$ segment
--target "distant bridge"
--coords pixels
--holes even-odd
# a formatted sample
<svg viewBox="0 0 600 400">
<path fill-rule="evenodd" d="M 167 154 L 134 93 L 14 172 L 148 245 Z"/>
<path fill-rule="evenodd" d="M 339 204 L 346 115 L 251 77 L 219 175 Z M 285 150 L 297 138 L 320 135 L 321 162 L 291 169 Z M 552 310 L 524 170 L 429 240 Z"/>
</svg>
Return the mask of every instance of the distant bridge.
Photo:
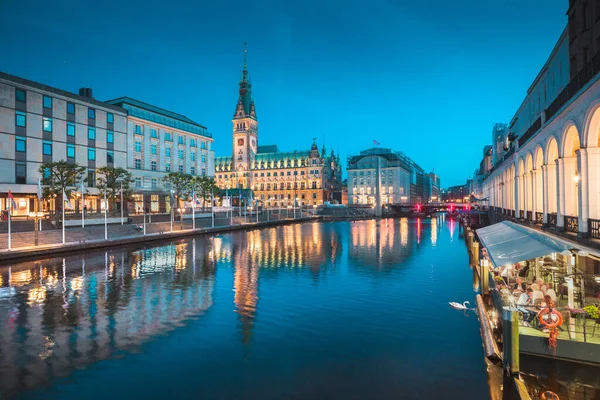
<svg viewBox="0 0 600 400">
<path fill-rule="evenodd" d="M 436 212 L 456 211 L 469 210 L 473 207 L 468 203 L 416 203 L 404 204 L 390 204 L 390 206 L 394 212 L 399 213 L 424 213 L 426 214 Z"/>
</svg>

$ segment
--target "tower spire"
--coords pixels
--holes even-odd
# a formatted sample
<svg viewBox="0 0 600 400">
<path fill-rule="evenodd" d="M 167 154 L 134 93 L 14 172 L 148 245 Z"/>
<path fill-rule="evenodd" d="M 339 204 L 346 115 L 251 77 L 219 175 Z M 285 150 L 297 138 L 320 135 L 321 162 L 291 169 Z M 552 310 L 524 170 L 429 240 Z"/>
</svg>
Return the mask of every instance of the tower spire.
<svg viewBox="0 0 600 400">
<path fill-rule="evenodd" d="M 247 42 L 244 42 L 244 59 L 243 70 L 246 71 L 247 69 Z"/>
</svg>

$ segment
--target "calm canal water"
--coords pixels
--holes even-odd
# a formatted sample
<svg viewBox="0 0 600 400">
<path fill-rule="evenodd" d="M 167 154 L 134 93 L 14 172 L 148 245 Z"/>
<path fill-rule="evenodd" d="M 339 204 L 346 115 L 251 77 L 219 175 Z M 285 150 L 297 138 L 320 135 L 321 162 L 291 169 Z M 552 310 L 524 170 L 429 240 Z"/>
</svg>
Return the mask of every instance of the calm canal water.
<svg viewBox="0 0 600 400">
<path fill-rule="evenodd" d="M 490 398 L 476 314 L 451 310 L 447 301 L 474 301 L 473 277 L 463 239 L 459 237 L 458 224 L 436 218 L 301 224 L 171 242 L 150 247 L 123 248 L 0 267 L 0 397 L 31 399 L 156 399 L 173 398 L 216 399 L 481 399 Z"/>
</svg>

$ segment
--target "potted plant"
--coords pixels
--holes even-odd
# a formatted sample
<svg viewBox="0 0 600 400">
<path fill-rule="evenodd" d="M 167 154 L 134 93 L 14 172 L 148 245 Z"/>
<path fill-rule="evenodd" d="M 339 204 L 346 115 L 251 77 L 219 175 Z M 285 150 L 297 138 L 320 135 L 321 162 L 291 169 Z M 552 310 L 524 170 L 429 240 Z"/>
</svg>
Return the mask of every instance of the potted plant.
<svg viewBox="0 0 600 400">
<path fill-rule="evenodd" d="M 598 320 L 600 317 L 600 312 L 598 306 L 594 305 L 588 305 L 583 308 L 583 310 L 586 314 L 586 317 L 590 319 Z"/>
</svg>

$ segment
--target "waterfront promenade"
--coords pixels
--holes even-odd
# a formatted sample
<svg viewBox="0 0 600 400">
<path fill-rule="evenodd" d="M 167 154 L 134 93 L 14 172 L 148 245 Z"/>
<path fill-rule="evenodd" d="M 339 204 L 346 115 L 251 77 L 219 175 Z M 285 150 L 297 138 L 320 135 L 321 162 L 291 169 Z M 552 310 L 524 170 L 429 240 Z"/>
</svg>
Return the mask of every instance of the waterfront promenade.
<svg viewBox="0 0 600 400">
<path fill-rule="evenodd" d="M 83 249 L 92 247 L 97 248 L 109 245 L 132 243 L 137 243 L 156 240 L 164 236 L 175 237 L 186 236 L 195 232 L 215 231 L 235 229 L 257 225 L 263 226 L 270 223 L 277 224 L 292 221 L 300 221 L 315 217 L 312 213 L 297 213 L 295 219 L 293 213 L 284 211 L 265 214 L 260 214 L 257 219 L 256 215 L 240 216 L 228 216 L 224 213 L 215 213 L 214 226 L 211 217 L 196 218 L 195 231 L 193 231 L 193 224 L 191 218 L 173 222 L 171 232 L 171 223 L 162 216 L 154 217 L 154 221 L 159 220 L 151 223 L 147 222 L 145 235 L 143 229 L 143 217 L 133 217 L 133 223 L 107 225 L 107 233 L 108 241 L 104 240 L 105 234 L 105 225 L 98 225 L 83 227 L 71 227 L 65 229 L 65 245 L 62 244 L 62 229 L 52 228 L 38 232 L 38 246 L 34 245 L 35 232 L 22 227 L 20 232 L 14 232 L 11 239 L 12 245 L 8 251 L 8 233 L 0 233 L 0 260 L 7 260 L 32 255 L 39 255 L 39 250 L 51 253 L 58 251 Z M 6 223 L 3 223 L 3 232 L 6 232 Z M 142 227 L 141 231 L 135 228 Z"/>
</svg>

